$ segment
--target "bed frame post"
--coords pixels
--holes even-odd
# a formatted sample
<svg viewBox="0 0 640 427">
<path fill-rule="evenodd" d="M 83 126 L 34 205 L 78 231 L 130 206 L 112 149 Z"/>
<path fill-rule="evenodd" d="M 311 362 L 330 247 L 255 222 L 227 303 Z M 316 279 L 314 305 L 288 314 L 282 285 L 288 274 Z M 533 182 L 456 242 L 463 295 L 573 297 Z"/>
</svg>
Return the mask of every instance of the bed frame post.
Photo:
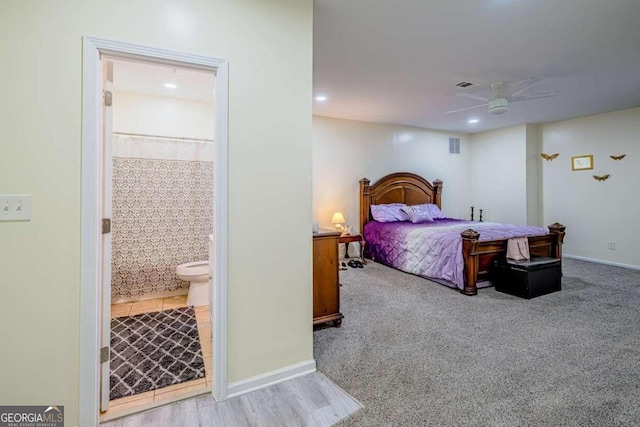
<svg viewBox="0 0 640 427">
<path fill-rule="evenodd" d="M 443 181 L 437 179 L 433 181 L 433 185 L 435 190 L 435 203 L 440 209 L 442 208 L 441 203 L 441 198 L 443 186 Z"/>
<path fill-rule="evenodd" d="M 468 229 L 461 233 L 462 241 L 462 248 L 464 264 L 464 287 L 461 293 L 470 296 L 478 294 L 476 285 L 479 268 L 479 256 L 477 252 L 477 248 L 479 241 L 480 234 L 472 229 Z"/>
<path fill-rule="evenodd" d="M 359 181 L 360 185 L 360 227 L 359 232 L 364 236 L 364 227 L 369 219 L 370 203 L 370 199 L 369 195 L 370 191 L 370 180 L 366 178 L 363 178 Z"/>
<path fill-rule="evenodd" d="M 566 227 L 558 222 L 548 226 L 549 231 L 551 235 L 555 237 L 552 243 L 551 252 L 550 256 L 558 259 L 562 259 L 562 249 L 563 241 L 565 234 Z"/>
</svg>

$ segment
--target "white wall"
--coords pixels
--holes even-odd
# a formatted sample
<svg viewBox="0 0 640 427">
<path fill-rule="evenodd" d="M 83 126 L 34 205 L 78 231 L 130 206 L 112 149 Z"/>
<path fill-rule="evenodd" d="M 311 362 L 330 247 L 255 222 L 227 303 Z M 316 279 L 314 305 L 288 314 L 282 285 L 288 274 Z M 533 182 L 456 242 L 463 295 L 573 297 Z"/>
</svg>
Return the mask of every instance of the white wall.
<svg viewBox="0 0 640 427">
<path fill-rule="evenodd" d="M 527 156 L 526 141 L 526 124 L 471 135 L 471 178 L 470 182 L 473 205 L 476 213 L 476 220 L 479 219 L 479 209 L 483 209 L 483 219 L 487 221 L 517 224 L 527 224 L 527 186 L 526 163 Z"/>
<path fill-rule="evenodd" d="M 214 140 L 214 104 L 200 101 L 157 96 L 119 91 L 115 91 L 113 95 L 113 131 L 118 132 L 173 137 L 207 139 Z M 118 79 L 117 74 L 113 78 Z"/>
<path fill-rule="evenodd" d="M 219 0 L 212 2 L 189 0 L 96 0 L 79 2 L 23 0 L 2 2 L 0 14 L 0 79 L 4 84 L 0 106 L 0 193 L 24 193 L 33 195 L 33 221 L 0 224 L 0 334 L 3 344 L 0 354 L 0 403 L 5 404 L 64 404 L 67 426 L 78 425 L 81 175 L 82 35 L 89 35 L 227 59 L 230 64 L 229 121 L 229 366 L 228 379 L 233 382 L 312 358 L 311 171 L 312 110 L 312 0 Z M 296 214 L 282 216 L 283 208 Z"/>
<path fill-rule="evenodd" d="M 541 169 L 542 165 L 540 153 L 541 153 L 540 144 L 540 128 L 536 125 L 526 124 L 526 207 L 526 224 L 533 225 L 542 226 L 542 182 Z"/>
<path fill-rule="evenodd" d="M 543 162 L 543 218 L 546 225 L 557 221 L 567 226 L 567 234 L 564 247 L 564 253 L 590 258 L 631 265 L 640 266 L 640 252 L 637 248 L 637 224 L 640 213 L 640 203 L 636 195 L 636 187 L 640 181 L 640 107 L 616 112 L 541 125 L 542 151 L 549 154 L 561 153 L 553 162 Z M 571 171 L 571 156 L 594 154 L 594 170 Z M 608 174 L 612 176 L 606 181 L 600 183 L 591 176 Z M 609 155 L 628 154 L 622 161 L 613 161 Z M 615 242 L 615 250 L 606 249 L 608 242 Z"/>
<path fill-rule="evenodd" d="M 333 213 L 339 211 L 344 213 L 348 225 L 352 225 L 356 231 L 359 227 L 359 180 L 364 177 L 374 182 L 385 175 L 395 172 L 413 172 L 431 181 L 438 179 L 443 180 L 442 210 L 447 216 L 469 218 L 470 197 L 469 150 L 468 136 L 464 135 L 405 126 L 378 124 L 313 116 L 313 217 L 322 227 L 333 228 L 330 222 Z M 450 136 L 461 138 L 461 155 L 448 154 Z"/>
</svg>

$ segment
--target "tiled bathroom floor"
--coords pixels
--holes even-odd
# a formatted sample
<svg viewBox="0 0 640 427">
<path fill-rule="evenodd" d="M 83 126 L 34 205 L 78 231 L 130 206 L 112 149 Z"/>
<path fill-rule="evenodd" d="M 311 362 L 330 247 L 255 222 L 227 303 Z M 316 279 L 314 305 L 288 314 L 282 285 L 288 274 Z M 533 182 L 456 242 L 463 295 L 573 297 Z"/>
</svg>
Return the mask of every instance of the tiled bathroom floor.
<svg viewBox="0 0 640 427">
<path fill-rule="evenodd" d="M 212 382 L 212 368 L 211 364 L 212 350 L 212 337 L 209 310 L 209 306 L 199 306 L 194 308 L 205 367 L 205 378 L 198 379 L 138 394 L 117 399 L 110 401 L 109 410 L 103 413 L 103 417 L 134 407 L 173 398 L 180 395 L 193 392 L 199 389 L 206 390 L 211 388 Z M 175 308 L 186 307 L 187 295 L 174 297 L 153 299 L 130 303 L 112 304 L 111 309 L 111 318 L 135 315 L 144 313 L 161 311 Z"/>
</svg>

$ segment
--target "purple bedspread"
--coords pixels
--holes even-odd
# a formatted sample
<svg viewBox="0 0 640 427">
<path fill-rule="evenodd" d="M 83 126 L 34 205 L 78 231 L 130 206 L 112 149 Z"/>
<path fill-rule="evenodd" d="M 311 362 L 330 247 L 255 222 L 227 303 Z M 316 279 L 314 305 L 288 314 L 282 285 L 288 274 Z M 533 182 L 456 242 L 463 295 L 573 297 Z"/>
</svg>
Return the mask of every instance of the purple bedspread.
<svg viewBox="0 0 640 427">
<path fill-rule="evenodd" d="M 488 240 L 547 234 L 547 230 L 539 227 L 483 222 L 476 222 L 453 219 L 444 219 L 420 224 L 415 224 L 408 222 L 393 222 L 383 223 L 371 221 L 364 226 L 364 235 L 369 253 L 374 260 L 406 272 L 443 281 L 450 286 L 463 289 L 464 285 L 461 231 L 471 228 L 480 233 L 480 240 Z"/>
</svg>

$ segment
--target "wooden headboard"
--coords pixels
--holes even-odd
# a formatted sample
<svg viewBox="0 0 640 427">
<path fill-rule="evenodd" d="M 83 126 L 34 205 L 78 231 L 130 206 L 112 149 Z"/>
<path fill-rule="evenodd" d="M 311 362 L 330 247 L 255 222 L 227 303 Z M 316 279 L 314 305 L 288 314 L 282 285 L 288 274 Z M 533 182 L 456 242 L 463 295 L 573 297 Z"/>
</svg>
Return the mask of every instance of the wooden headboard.
<svg viewBox="0 0 640 427">
<path fill-rule="evenodd" d="M 441 205 L 441 196 L 443 185 L 442 180 L 436 180 L 431 183 L 418 175 L 410 173 L 393 173 L 380 179 L 372 185 L 370 185 L 370 180 L 366 178 L 360 179 L 360 232 L 363 233 L 365 224 L 372 219 L 370 212 L 370 205 L 375 204 L 400 203 L 411 205 L 430 203 L 436 204 L 440 209 Z"/>
</svg>

